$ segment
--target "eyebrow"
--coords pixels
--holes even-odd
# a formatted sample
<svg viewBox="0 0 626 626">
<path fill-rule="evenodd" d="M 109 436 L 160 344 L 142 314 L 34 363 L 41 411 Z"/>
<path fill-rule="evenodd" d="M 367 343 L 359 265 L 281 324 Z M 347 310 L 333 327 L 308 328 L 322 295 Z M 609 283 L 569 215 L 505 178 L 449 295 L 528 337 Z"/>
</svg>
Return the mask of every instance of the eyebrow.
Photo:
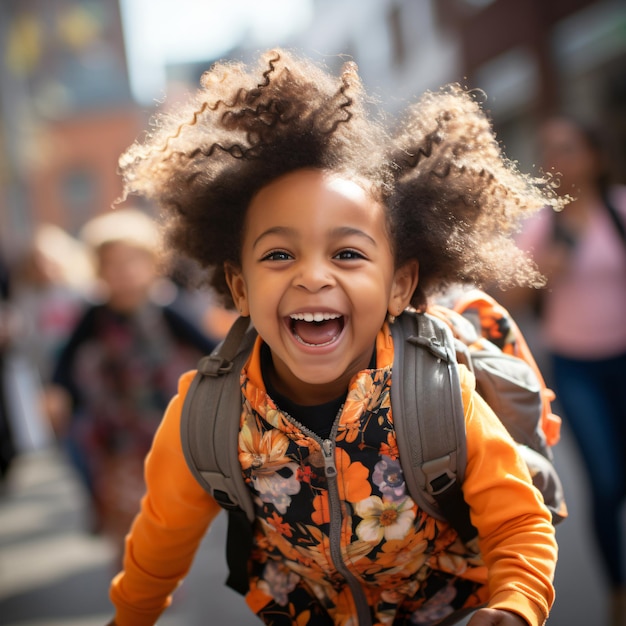
<svg viewBox="0 0 626 626">
<path fill-rule="evenodd" d="M 277 226 L 268 229 L 260 234 L 254 241 L 252 245 L 253 248 L 263 239 L 268 236 L 275 234 L 287 235 L 291 235 L 296 233 L 295 229 L 289 227 L 281 226 Z"/>
<path fill-rule="evenodd" d="M 330 233 L 332 237 L 337 238 L 348 236 L 357 236 L 365 239 L 375 246 L 377 245 L 377 241 L 372 237 L 363 231 L 357 228 L 348 226 L 334 228 Z M 268 236 L 275 234 L 284 235 L 296 235 L 296 230 L 292 228 L 283 226 L 277 226 L 268 229 L 259 235 L 253 242 L 253 248 L 263 239 Z"/>
<path fill-rule="evenodd" d="M 367 240 L 374 245 L 377 245 L 377 241 L 372 237 L 363 231 L 357 228 L 346 226 L 344 227 L 339 227 L 333 230 L 330 234 L 336 237 L 350 236 L 354 235 L 363 238 Z"/>
</svg>

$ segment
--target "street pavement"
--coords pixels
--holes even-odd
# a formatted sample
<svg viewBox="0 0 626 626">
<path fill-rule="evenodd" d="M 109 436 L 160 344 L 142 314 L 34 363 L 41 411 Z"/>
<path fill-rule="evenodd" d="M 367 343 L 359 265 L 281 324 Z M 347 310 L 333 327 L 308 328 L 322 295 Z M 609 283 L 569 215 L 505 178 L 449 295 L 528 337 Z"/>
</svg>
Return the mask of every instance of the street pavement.
<svg viewBox="0 0 626 626">
<path fill-rule="evenodd" d="M 87 519 L 84 492 L 60 450 L 48 449 L 19 457 L 11 471 L 10 480 L 0 497 L 0 626 L 103 626 L 112 618 L 113 610 L 108 597 L 108 588 L 112 573 L 113 550 L 106 540 L 86 533 Z M 223 625 L 254 626 L 261 623 L 246 607 L 242 597 L 223 585 L 227 572 L 224 558 L 225 516 L 220 515 L 205 538 L 190 573 L 177 592 L 173 604 L 159 622 L 159 626 L 219 626 Z"/>
<path fill-rule="evenodd" d="M 60 450 L 46 448 L 19 456 L 0 496 L 0 626 L 104 626 L 112 617 L 112 608 L 108 598 L 108 586 L 111 576 L 112 551 L 104 540 L 86 533 L 85 495 Z M 565 429 L 561 443 L 556 448 L 556 463 L 563 479 L 571 517 L 556 528 L 561 553 L 556 578 L 557 600 L 548 626 L 605 626 L 606 612 L 597 556 L 591 544 L 587 516 L 589 504 L 585 482 L 570 437 Z M 191 571 L 175 596 L 174 603 L 159 622 L 159 626 L 253 626 L 261 623 L 246 608 L 243 599 L 224 585 L 226 570 L 224 557 L 225 515 L 220 515 L 204 540 Z"/>
</svg>

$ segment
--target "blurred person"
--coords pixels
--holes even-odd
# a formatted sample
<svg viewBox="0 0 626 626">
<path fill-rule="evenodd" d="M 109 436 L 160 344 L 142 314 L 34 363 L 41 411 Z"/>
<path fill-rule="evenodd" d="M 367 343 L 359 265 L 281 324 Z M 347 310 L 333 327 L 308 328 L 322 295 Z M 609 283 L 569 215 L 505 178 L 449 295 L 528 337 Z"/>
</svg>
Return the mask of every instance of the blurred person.
<svg viewBox="0 0 626 626">
<path fill-rule="evenodd" d="M 11 301 L 14 319 L 6 373 L 8 404 L 14 430 L 16 448 L 20 453 L 45 448 L 53 443 L 54 438 L 40 402 L 46 385 L 50 380 L 53 365 L 63 344 L 67 340 L 88 300 L 94 277 L 92 263 L 83 246 L 77 239 L 58 226 L 43 222 L 34 231 L 30 241 L 12 265 L 12 294 Z"/>
<path fill-rule="evenodd" d="M 82 243 L 58 226 L 44 222 L 37 227 L 27 248 L 17 260 L 14 267 L 13 303 L 19 314 L 19 331 L 15 339 L 16 347 L 36 368 L 43 382 L 49 381 L 53 365 L 63 344 L 75 325 L 93 290 L 95 277 L 91 259 Z"/>
<path fill-rule="evenodd" d="M 605 140 L 597 128 L 570 117 L 558 115 L 543 122 L 538 137 L 542 164 L 545 171 L 560 177 L 559 193 L 571 195 L 572 200 L 561 213 L 547 208 L 527 224 L 519 238 L 520 246 L 530 252 L 547 281 L 546 289 L 541 290 L 538 323 L 539 338 L 546 350 L 554 387 L 564 415 L 579 448 L 590 487 L 592 528 L 610 589 L 612 624 L 626 625 L 626 582 L 623 558 L 625 531 L 621 517 L 626 491 L 626 389 L 624 382 L 626 370 L 626 234 L 626 187 L 612 182 Z M 503 301 L 512 310 L 535 299 L 532 290 L 515 290 L 513 300 Z"/>
<path fill-rule="evenodd" d="M 154 301 L 150 296 L 159 280 L 159 233 L 153 220 L 141 211 L 133 209 L 121 209 L 95 217 L 83 227 L 81 238 L 92 252 L 100 283 L 102 302 L 87 307 L 60 354 L 47 395 L 49 416 L 58 435 L 66 442 L 70 456 L 85 484 L 90 498 L 92 530 L 110 537 L 121 555 L 123 538 L 138 508 L 143 490 L 143 460 L 170 396 L 175 392 L 180 373 L 196 365 L 199 357 L 212 350 L 215 344 L 184 316 L 170 307 Z"/>
</svg>

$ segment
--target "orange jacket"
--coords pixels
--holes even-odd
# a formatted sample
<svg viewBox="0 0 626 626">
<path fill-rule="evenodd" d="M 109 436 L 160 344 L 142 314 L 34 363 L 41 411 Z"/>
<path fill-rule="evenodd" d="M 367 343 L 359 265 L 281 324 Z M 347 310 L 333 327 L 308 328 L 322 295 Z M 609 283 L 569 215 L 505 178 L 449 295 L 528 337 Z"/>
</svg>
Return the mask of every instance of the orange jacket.
<svg viewBox="0 0 626 626">
<path fill-rule="evenodd" d="M 462 367 L 461 374 L 466 423 L 468 462 L 463 490 L 480 537 L 482 561 L 466 553 L 453 528 L 420 511 L 407 494 L 399 465 L 389 397 L 394 346 L 386 326 L 377 337 L 377 369 L 360 371 L 352 381 L 331 440 L 323 442 L 277 408 L 265 392 L 260 369 L 260 339 L 241 375 L 244 401 L 239 442 L 239 459 L 254 496 L 257 513 L 247 604 L 264 621 L 264 615 L 289 614 L 296 624 L 314 623 L 316 612 L 328 614 L 334 624 L 352 624 L 360 602 L 372 615 L 372 624 L 385 624 L 412 616 L 422 623 L 434 623 L 455 609 L 483 604 L 519 613 L 531 626 L 543 624 L 554 599 L 553 578 L 557 549 L 551 518 L 507 432 L 483 400 L 475 393 L 473 376 Z M 222 509 L 198 484 L 186 464 L 181 447 L 180 420 L 182 405 L 195 372 L 182 375 L 178 395 L 171 401 L 146 462 L 147 492 L 127 540 L 124 570 L 112 582 L 111 597 L 116 607 L 116 626 L 153 625 L 169 603 L 169 596 L 184 576 L 211 521 Z M 330 464 L 336 473 L 323 471 Z"/>
</svg>

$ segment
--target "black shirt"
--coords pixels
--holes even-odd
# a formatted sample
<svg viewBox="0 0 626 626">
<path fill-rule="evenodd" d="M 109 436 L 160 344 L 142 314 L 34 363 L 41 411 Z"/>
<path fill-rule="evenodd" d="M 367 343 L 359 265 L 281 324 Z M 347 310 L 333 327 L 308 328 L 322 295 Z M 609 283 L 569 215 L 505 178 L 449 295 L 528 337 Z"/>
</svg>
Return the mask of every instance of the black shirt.
<svg viewBox="0 0 626 626">
<path fill-rule="evenodd" d="M 267 344 L 263 343 L 261 349 L 261 370 L 264 383 L 268 394 L 282 411 L 287 413 L 294 419 L 323 439 L 329 438 L 336 417 L 345 401 L 346 394 L 327 402 L 317 405 L 301 405 L 294 402 L 290 399 L 277 391 L 271 383 L 269 373 L 273 366 L 271 353 Z M 370 363 L 370 368 L 375 368 L 376 356 L 374 349 Z"/>
</svg>

